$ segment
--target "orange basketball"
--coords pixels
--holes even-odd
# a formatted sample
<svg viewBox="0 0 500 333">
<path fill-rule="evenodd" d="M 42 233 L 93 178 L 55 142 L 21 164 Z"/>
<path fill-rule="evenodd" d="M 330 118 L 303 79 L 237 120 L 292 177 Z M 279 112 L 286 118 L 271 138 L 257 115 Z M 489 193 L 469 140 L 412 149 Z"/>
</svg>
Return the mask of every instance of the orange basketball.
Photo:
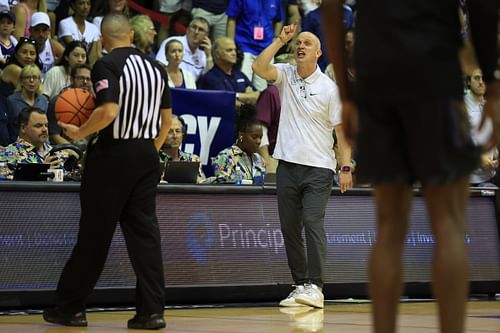
<svg viewBox="0 0 500 333">
<path fill-rule="evenodd" d="M 55 103 L 55 114 L 58 121 L 75 125 L 80 127 L 89 117 L 95 107 L 95 100 L 93 96 L 89 91 L 79 88 L 67 88 L 60 93 Z"/>
</svg>

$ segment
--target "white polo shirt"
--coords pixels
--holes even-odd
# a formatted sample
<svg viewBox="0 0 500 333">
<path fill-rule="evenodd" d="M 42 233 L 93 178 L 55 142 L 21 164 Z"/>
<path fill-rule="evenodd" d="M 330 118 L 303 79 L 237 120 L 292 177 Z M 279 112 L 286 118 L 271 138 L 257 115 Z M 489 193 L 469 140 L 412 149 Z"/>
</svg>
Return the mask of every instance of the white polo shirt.
<svg viewBox="0 0 500 333">
<path fill-rule="evenodd" d="M 204 71 L 207 65 L 207 60 L 205 52 L 198 48 L 196 49 L 194 53 L 190 50 L 187 39 L 187 36 L 173 36 L 166 39 L 162 42 L 160 46 L 156 55 L 156 60 L 166 65 L 168 64 L 165 54 L 165 49 L 166 45 L 170 40 L 175 39 L 179 40 L 183 44 L 184 48 L 184 52 L 183 61 L 180 65 L 181 69 L 190 71 L 195 77 L 196 81 L 198 80 Z"/>
<path fill-rule="evenodd" d="M 278 75 L 274 84 L 278 87 L 281 100 L 281 111 L 276 146 L 273 156 L 274 158 L 298 164 L 335 170 L 336 164 L 333 147 L 333 130 L 335 126 L 341 123 L 341 105 L 337 85 L 317 67 L 315 72 L 303 80 L 298 74 L 296 66 L 288 64 L 276 64 Z"/>
</svg>

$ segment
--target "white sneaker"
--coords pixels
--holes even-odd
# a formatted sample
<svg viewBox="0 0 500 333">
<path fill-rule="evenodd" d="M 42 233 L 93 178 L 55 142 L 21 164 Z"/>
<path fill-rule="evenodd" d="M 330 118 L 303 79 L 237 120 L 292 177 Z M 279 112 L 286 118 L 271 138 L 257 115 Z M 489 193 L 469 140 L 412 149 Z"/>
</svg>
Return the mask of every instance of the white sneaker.
<svg viewBox="0 0 500 333">
<path fill-rule="evenodd" d="M 317 308 L 324 308 L 324 296 L 320 288 L 314 284 L 306 284 L 302 292 L 294 296 L 294 301 L 300 304 L 310 306 Z"/>
<path fill-rule="evenodd" d="M 280 306 L 287 307 L 301 307 L 308 306 L 296 302 L 295 299 L 296 296 L 302 294 L 305 290 L 305 286 L 303 285 L 297 285 L 293 291 L 284 299 L 279 303 Z"/>
</svg>

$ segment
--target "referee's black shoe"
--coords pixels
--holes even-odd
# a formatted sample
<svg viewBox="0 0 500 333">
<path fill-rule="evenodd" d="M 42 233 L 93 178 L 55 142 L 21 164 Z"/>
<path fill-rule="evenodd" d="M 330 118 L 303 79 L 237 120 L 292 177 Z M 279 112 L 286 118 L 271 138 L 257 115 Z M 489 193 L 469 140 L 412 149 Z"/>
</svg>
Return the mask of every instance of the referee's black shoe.
<svg viewBox="0 0 500 333">
<path fill-rule="evenodd" d="M 156 313 L 149 315 L 136 315 L 128 321 L 128 329 L 144 329 L 153 330 L 162 328 L 167 327 L 162 313 Z"/>
<path fill-rule="evenodd" d="M 73 314 L 69 314 L 61 312 L 58 308 L 52 308 L 43 310 L 43 317 L 46 322 L 67 326 L 78 327 L 85 327 L 88 325 L 85 312 L 80 312 Z"/>
</svg>

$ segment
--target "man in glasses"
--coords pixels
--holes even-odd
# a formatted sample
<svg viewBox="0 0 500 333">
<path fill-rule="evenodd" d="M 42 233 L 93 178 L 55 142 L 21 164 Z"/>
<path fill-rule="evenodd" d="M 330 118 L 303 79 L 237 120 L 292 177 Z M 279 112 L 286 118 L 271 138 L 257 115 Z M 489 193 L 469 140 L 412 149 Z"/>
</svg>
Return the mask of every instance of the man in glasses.
<svg viewBox="0 0 500 333">
<path fill-rule="evenodd" d="M 160 46 L 155 59 L 166 65 L 168 64 L 165 53 L 165 47 L 168 42 L 173 39 L 179 40 L 184 45 L 184 54 L 183 63 L 179 66 L 183 70 L 187 70 L 193 73 L 197 81 L 201 75 L 205 73 L 213 67 L 213 62 L 211 54 L 212 44 L 209 37 L 209 25 L 205 18 L 199 17 L 195 17 L 190 23 L 185 36 L 173 36 L 164 40 Z"/>
<path fill-rule="evenodd" d="M 85 64 L 79 64 L 72 68 L 70 75 L 71 75 L 70 79 L 71 83 L 70 88 L 79 88 L 90 91 L 92 92 L 91 69 L 89 65 Z M 58 126 L 56 117 L 55 116 L 55 104 L 59 96 L 58 94 L 51 99 L 48 106 L 47 114 L 49 122 L 49 132 L 50 140 L 54 145 L 61 144 L 66 144 L 71 142 L 67 138 L 62 135 L 62 129 Z"/>
</svg>

